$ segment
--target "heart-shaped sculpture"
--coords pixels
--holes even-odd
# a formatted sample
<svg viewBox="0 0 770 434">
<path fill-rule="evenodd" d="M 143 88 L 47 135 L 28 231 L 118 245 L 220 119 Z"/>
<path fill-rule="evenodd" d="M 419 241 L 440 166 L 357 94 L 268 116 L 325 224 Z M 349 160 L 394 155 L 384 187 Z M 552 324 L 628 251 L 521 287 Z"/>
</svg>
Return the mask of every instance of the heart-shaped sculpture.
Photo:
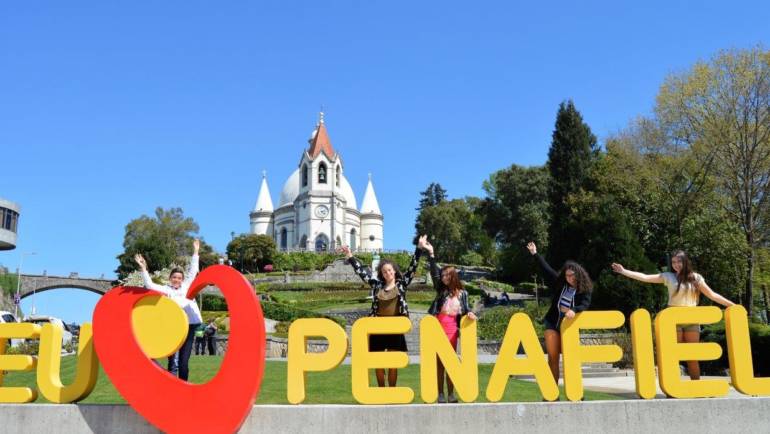
<svg viewBox="0 0 770 434">
<path fill-rule="evenodd" d="M 186 298 L 193 299 L 199 291 L 208 285 L 215 285 L 221 290 L 228 304 L 230 319 L 230 330 L 228 346 L 218 373 L 206 384 L 192 384 L 174 377 L 147 357 L 141 348 L 132 329 L 132 309 L 145 296 L 158 295 L 155 291 L 134 287 L 115 287 L 105 294 L 96 305 L 93 320 L 93 332 L 95 349 L 105 372 L 125 400 L 143 417 L 162 431 L 173 433 L 231 433 L 237 431 L 251 410 L 259 391 L 265 365 L 265 334 L 263 314 L 257 297 L 249 282 L 230 266 L 216 265 L 205 269 L 194 279 Z"/>
</svg>

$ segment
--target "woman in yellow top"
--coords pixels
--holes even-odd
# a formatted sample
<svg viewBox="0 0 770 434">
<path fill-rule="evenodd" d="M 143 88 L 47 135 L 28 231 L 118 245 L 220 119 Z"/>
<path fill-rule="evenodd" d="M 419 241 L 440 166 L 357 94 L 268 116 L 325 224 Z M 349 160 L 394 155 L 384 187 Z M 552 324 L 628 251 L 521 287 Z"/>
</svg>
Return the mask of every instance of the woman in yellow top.
<svg viewBox="0 0 770 434">
<path fill-rule="evenodd" d="M 649 275 L 638 272 L 627 270 L 620 264 L 612 263 L 612 269 L 623 276 L 647 283 L 661 283 L 666 285 L 669 297 L 668 302 L 668 307 L 686 307 L 698 305 L 700 294 L 704 295 L 714 302 L 727 307 L 734 305 L 734 303 L 712 290 L 706 283 L 701 275 L 693 271 L 691 262 L 685 251 L 677 250 L 672 254 L 671 263 L 671 269 L 675 271 Z M 699 342 L 700 328 L 699 324 L 678 324 L 677 329 L 677 342 L 694 343 Z M 700 379 L 700 370 L 698 360 L 694 361 L 687 361 L 689 377 L 693 380 Z"/>
</svg>

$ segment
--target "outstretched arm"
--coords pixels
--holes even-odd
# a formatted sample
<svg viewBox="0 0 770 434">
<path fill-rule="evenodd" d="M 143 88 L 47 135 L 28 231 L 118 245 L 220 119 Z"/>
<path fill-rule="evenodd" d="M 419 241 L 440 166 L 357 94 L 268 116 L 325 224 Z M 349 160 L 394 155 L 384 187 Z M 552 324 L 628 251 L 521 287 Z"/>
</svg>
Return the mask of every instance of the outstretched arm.
<svg viewBox="0 0 770 434">
<path fill-rule="evenodd" d="M 141 254 L 137 254 L 133 257 L 140 268 L 141 274 L 145 288 L 149 289 L 166 294 L 168 292 L 166 288 L 153 282 L 149 274 L 147 269 L 147 265 L 146 261 Z"/>
<path fill-rule="evenodd" d="M 423 249 L 426 248 L 427 239 L 427 235 L 423 235 L 419 237 L 417 246 L 406 271 L 403 276 L 403 285 L 405 289 L 411 282 L 418 267 L 421 254 Z"/>
<path fill-rule="evenodd" d="M 545 274 L 548 279 L 554 280 L 558 277 L 558 273 L 552 268 L 542 256 L 537 253 L 537 248 L 535 242 L 529 242 L 526 246 L 531 255 L 535 257 L 540 267 Z"/>
<path fill-rule="evenodd" d="M 629 278 L 646 283 L 664 283 L 663 275 L 659 274 L 646 274 L 625 269 L 622 265 L 614 262 L 611 266 L 613 270 L 617 273 Z"/>
<path fill-rule="evenodd" d="M 345 254 L 347 260 L 351 265 L 353 267 L 354 271 L 362 280 L 373 288 L 378 284 L 378 280 L 373 278 L 371 271 L 366 267 L 364 267 L 360 261 L 352 255 L 351 249 L 347 246 L 341 246 L 338 250 Z"/>
<path fill-rule="evenodd" d="M 430 273 L 434 288 L 439 289 L 443 289 L 444 285 L 441 276 L 441 272 L 440 268 L 436 262 L 434 252 L 434 248 L 430 243 L 426 241 L 424 247 L 428 254 Z"/>
<path fill-rule="evenodd" d="M 721 295 L 712 290 L 705 282 L 706 281 L 702 281 L 698 284 L 698 288 L 702 294 L 711 300 L 723 306 L 728 307 L 732 306 L 735 304 Z"/>
<path fill-rule="evenodd" d="M 189 286 L 197 275 L 199 271 L 199 258 L 200 240 L 196 238 L 193 243 L 194 251 L 189 264 L 187 273 L 183 282 L 183 286 Z"/>
</svg>

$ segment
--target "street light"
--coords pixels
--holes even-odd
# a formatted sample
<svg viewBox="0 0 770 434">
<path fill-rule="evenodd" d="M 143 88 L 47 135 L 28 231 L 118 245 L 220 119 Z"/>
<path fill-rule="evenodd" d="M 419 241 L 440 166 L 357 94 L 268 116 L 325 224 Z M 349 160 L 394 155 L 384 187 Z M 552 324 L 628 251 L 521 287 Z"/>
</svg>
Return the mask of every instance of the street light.
<svg viewBox="0 0 770 434">
<path fill-rule="evenodd" d="M 15 307 L 14 316 L 18 318 L 18 310 L 20 302 L 20 285 L 21 281 L 20 274 L 23 262 L 24 256 L 36 255 L 36 252 L 25 252 L 20 254 L 20 259 L 19 266 L 17 269 L 17 286 L 16 293 L 14 301 L 15 301 Z M 34 286 L 33 288 L 33 315 L 34 313 Z"/>
</svg>

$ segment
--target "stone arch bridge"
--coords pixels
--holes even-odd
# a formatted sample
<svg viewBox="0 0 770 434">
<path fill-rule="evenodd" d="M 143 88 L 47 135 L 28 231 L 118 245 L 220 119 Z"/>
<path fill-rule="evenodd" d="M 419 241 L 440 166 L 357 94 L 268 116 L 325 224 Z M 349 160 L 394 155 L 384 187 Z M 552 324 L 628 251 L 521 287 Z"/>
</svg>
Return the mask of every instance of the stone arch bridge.
<svg viewBox="0 0 770 434">
<path fill-rule="evenodd" d="M 93 292 L 102 295 L 113 287 L 113 280 L 102 278 L 91 278 L 79 277 L 77 273 L 73 273 L 69 276 L 35 275 L 21 274 L 20 295 L 21 299 L 33 294 L 59 288 L 77 288 Z"/>
</svg>

